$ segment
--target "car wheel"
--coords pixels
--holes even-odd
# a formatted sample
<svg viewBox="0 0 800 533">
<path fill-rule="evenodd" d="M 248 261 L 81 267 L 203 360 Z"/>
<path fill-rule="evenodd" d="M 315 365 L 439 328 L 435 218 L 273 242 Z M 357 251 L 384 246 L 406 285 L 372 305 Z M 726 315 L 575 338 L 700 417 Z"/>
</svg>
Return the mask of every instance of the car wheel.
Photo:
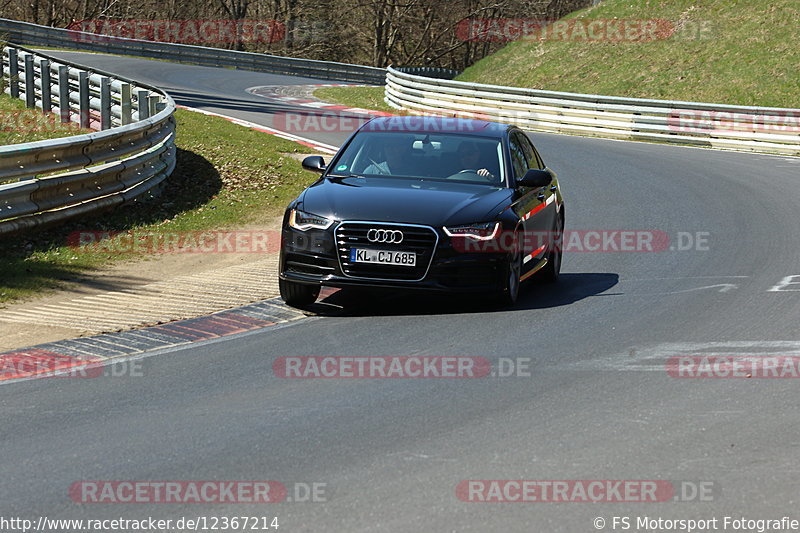
<svg viewBox="0 0 800 533">
<path fill-rule="evenodd" d="M 560 274 L 562 260 L 563 236 L 563 225 L 560 216 L 557 216 L 553 231 L 553 238 L 550 251 L 548 255 L 548 262 L 542 269 L 539 274 L 539 280 L 544 283 L 554 283 L 558 281 Z"/>
<path fill-rule="evenodd" d="M 511 306 L 517 303 L 519 295 L 521 283 L 522 257 L 522 253 L 517 252 L 507 265 L 505 275 L 504 283 L 498 299 L 500 304 L 507 306 Z"/>
<path fill-rule="evenodd" d="M 309 285 L 297 283 L 282 279 L 279 279 L 279 288 L 281 297 L 287 305 L 294 307 L 300 307 L 309 305 L 315 302 L 319 295 L 321 288 L 317 285 Z"/>
</svg>

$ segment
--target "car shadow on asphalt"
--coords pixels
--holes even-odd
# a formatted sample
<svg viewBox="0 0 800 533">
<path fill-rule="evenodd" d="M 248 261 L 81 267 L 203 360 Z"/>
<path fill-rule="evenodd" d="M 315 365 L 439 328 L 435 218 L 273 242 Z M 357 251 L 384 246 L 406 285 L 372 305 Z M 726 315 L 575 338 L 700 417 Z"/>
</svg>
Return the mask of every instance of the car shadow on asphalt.
<svg viewBox="0 0 800 533">
<path fill-rule="evenodd" d="M 598 295 L 615 286 L 619 280 L 619 275 L 615 273 L 562 273 L 557 284 L 539 284 L 532 282 L 524 285 L 517 304 L 512 307 L 506 307 L 496 304 L 488 295 L 443 295 L 413 291 L 370 291 L 358 289 L 336 290 L 326 290 L 321 299 L 307 308 L 307 313 L 318 316 L 389 316 L 453 314 L 520 311 L 538 309 L 546 309 L 566 306 L 587 298 Z"/>
</svg>

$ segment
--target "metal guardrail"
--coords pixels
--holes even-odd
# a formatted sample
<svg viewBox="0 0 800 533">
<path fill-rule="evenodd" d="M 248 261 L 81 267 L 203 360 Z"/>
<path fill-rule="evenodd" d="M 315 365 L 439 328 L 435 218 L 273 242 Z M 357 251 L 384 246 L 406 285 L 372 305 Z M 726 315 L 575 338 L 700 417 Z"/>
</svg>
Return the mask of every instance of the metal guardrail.
<svg viewBox="0 0 800 533">
<path fill-rule="evenodd" d="M 631 140 L 673 143 L 727 149 L 800 156 L 800 109 L 766 108 L 578 94 L 480 84 L 423 77 L 402 72 L 388 67 L 384 101 L 396 109 L 436 115 L 457 115 L 515 124 L 529 130 Z"/>
<path fill-rule="evenodd" d="M 0 235 L 60 221 L 73 217 L 123 204 L 152 189 L 170 175 L 176 163 L 174 103 L 170 96 L 155 87 L 94 69 L 62 61 L 17 45 L 9 45 L 2 49 L 2 78 L 6 93 L 26 101 L 28 107 L 58 114 L 62 122 L 75 122 L 101 131 L 80 135 L 13 145 L 0 146 Z"/>
<path fill-rule="evenodd" d="M 108 36 L 57 28 L 0 18 L 0 37 L 5 36 L 7 41 L 24 45 L 63 48 L 141 57 L 215 67 L 224 67 L 261 72 L 266 72 L 354 83 L 384 85 L 386 69 L 350 64 L 293 58 L 181 44 L 167 43 Z"/>
</svg>

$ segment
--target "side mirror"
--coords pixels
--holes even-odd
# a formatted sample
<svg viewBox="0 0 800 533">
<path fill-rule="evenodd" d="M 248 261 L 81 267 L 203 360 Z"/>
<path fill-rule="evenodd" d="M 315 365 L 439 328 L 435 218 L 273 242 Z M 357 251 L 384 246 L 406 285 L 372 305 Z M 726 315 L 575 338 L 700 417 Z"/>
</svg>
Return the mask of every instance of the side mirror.
<svg viewBox="0 0 800 533">
<path fill-rule="evenodd" d="M 326 170 L 326 165 L 323 157 L 319 156 L 307 156 L 302 162 L 302 167 L 307 170 L 321 173 Z"/>
<path fill-rule="evenodd" d="M 538 188 L 544 187 L 550 184 L 553 179 L 553 176 L 549 170 L 529 169 L 522 178 L 517 179 L 517 185 L 525 187 Z"/>
</svg>

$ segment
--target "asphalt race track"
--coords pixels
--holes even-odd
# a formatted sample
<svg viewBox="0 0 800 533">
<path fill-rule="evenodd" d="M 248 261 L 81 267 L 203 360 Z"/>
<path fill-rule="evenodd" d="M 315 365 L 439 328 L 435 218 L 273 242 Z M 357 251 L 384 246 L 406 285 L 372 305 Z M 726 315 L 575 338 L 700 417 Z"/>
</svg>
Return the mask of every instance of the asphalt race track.
<svg viewBox="0 0 800 533">
<path fill-rule="evenodd" d="M 785 277 L 800 274 L 799 237 L 800 159 L 533 133 L 532 138 L 548 166 L 557 171 L 565 191 L 568 230 L 645 230 L 666 232 L 673 248 L 657 252 L 566 252 L 558 286 L 529 286 L 515 309 L 496 310 L 476 301 L 399 295 L 359 298 L 340 293 L 317 305 L 317 318 L 142 359 L 143 377 L 96 379 L 43 379 L 0 385 L 4 424 L 0 438 L 0 473 L 6 514 L 66 518 L 178 518 L 182 516 L 278 516 L 282 531 L 529 531 L 574 533 L 595 531 L 594 519 L 602 517 L 610 531 L 613 516 L 681 518 L 739 517 L 778 518 L 796 510 L 800 445 L 797 382 L 790 379 L 674 379 L 664 364 L 673 355 L 800 354 L 800 291 L 800 285 L 780 285 Z M 64 57 L 159 85 L 171 93 L 177 102 L 271 126 L 273 114 L 288 107 L 244 92 L 253 85 L 325 83 L 315 80 L 76 53 L 59 53 Z M 170 504 L 75 504 L 67 491 L 77 480 L 257 480 L 325 484 L 325 502 L 218 505 Z M 429 355 L 529 358 L 530 376 L 475 379 L 279 379 L 271 367 L 278 356 L 350 356 Z M 455 496 L 461 480 L 658 480 L 713 485 L 713 495 L 702 501 L 650 503 L 465 503 Z M 307 137 L 335 145 L 348 133 L 308 133 Z M 706 245 L 678 249 L 699 232 Z"/>
</svg>

